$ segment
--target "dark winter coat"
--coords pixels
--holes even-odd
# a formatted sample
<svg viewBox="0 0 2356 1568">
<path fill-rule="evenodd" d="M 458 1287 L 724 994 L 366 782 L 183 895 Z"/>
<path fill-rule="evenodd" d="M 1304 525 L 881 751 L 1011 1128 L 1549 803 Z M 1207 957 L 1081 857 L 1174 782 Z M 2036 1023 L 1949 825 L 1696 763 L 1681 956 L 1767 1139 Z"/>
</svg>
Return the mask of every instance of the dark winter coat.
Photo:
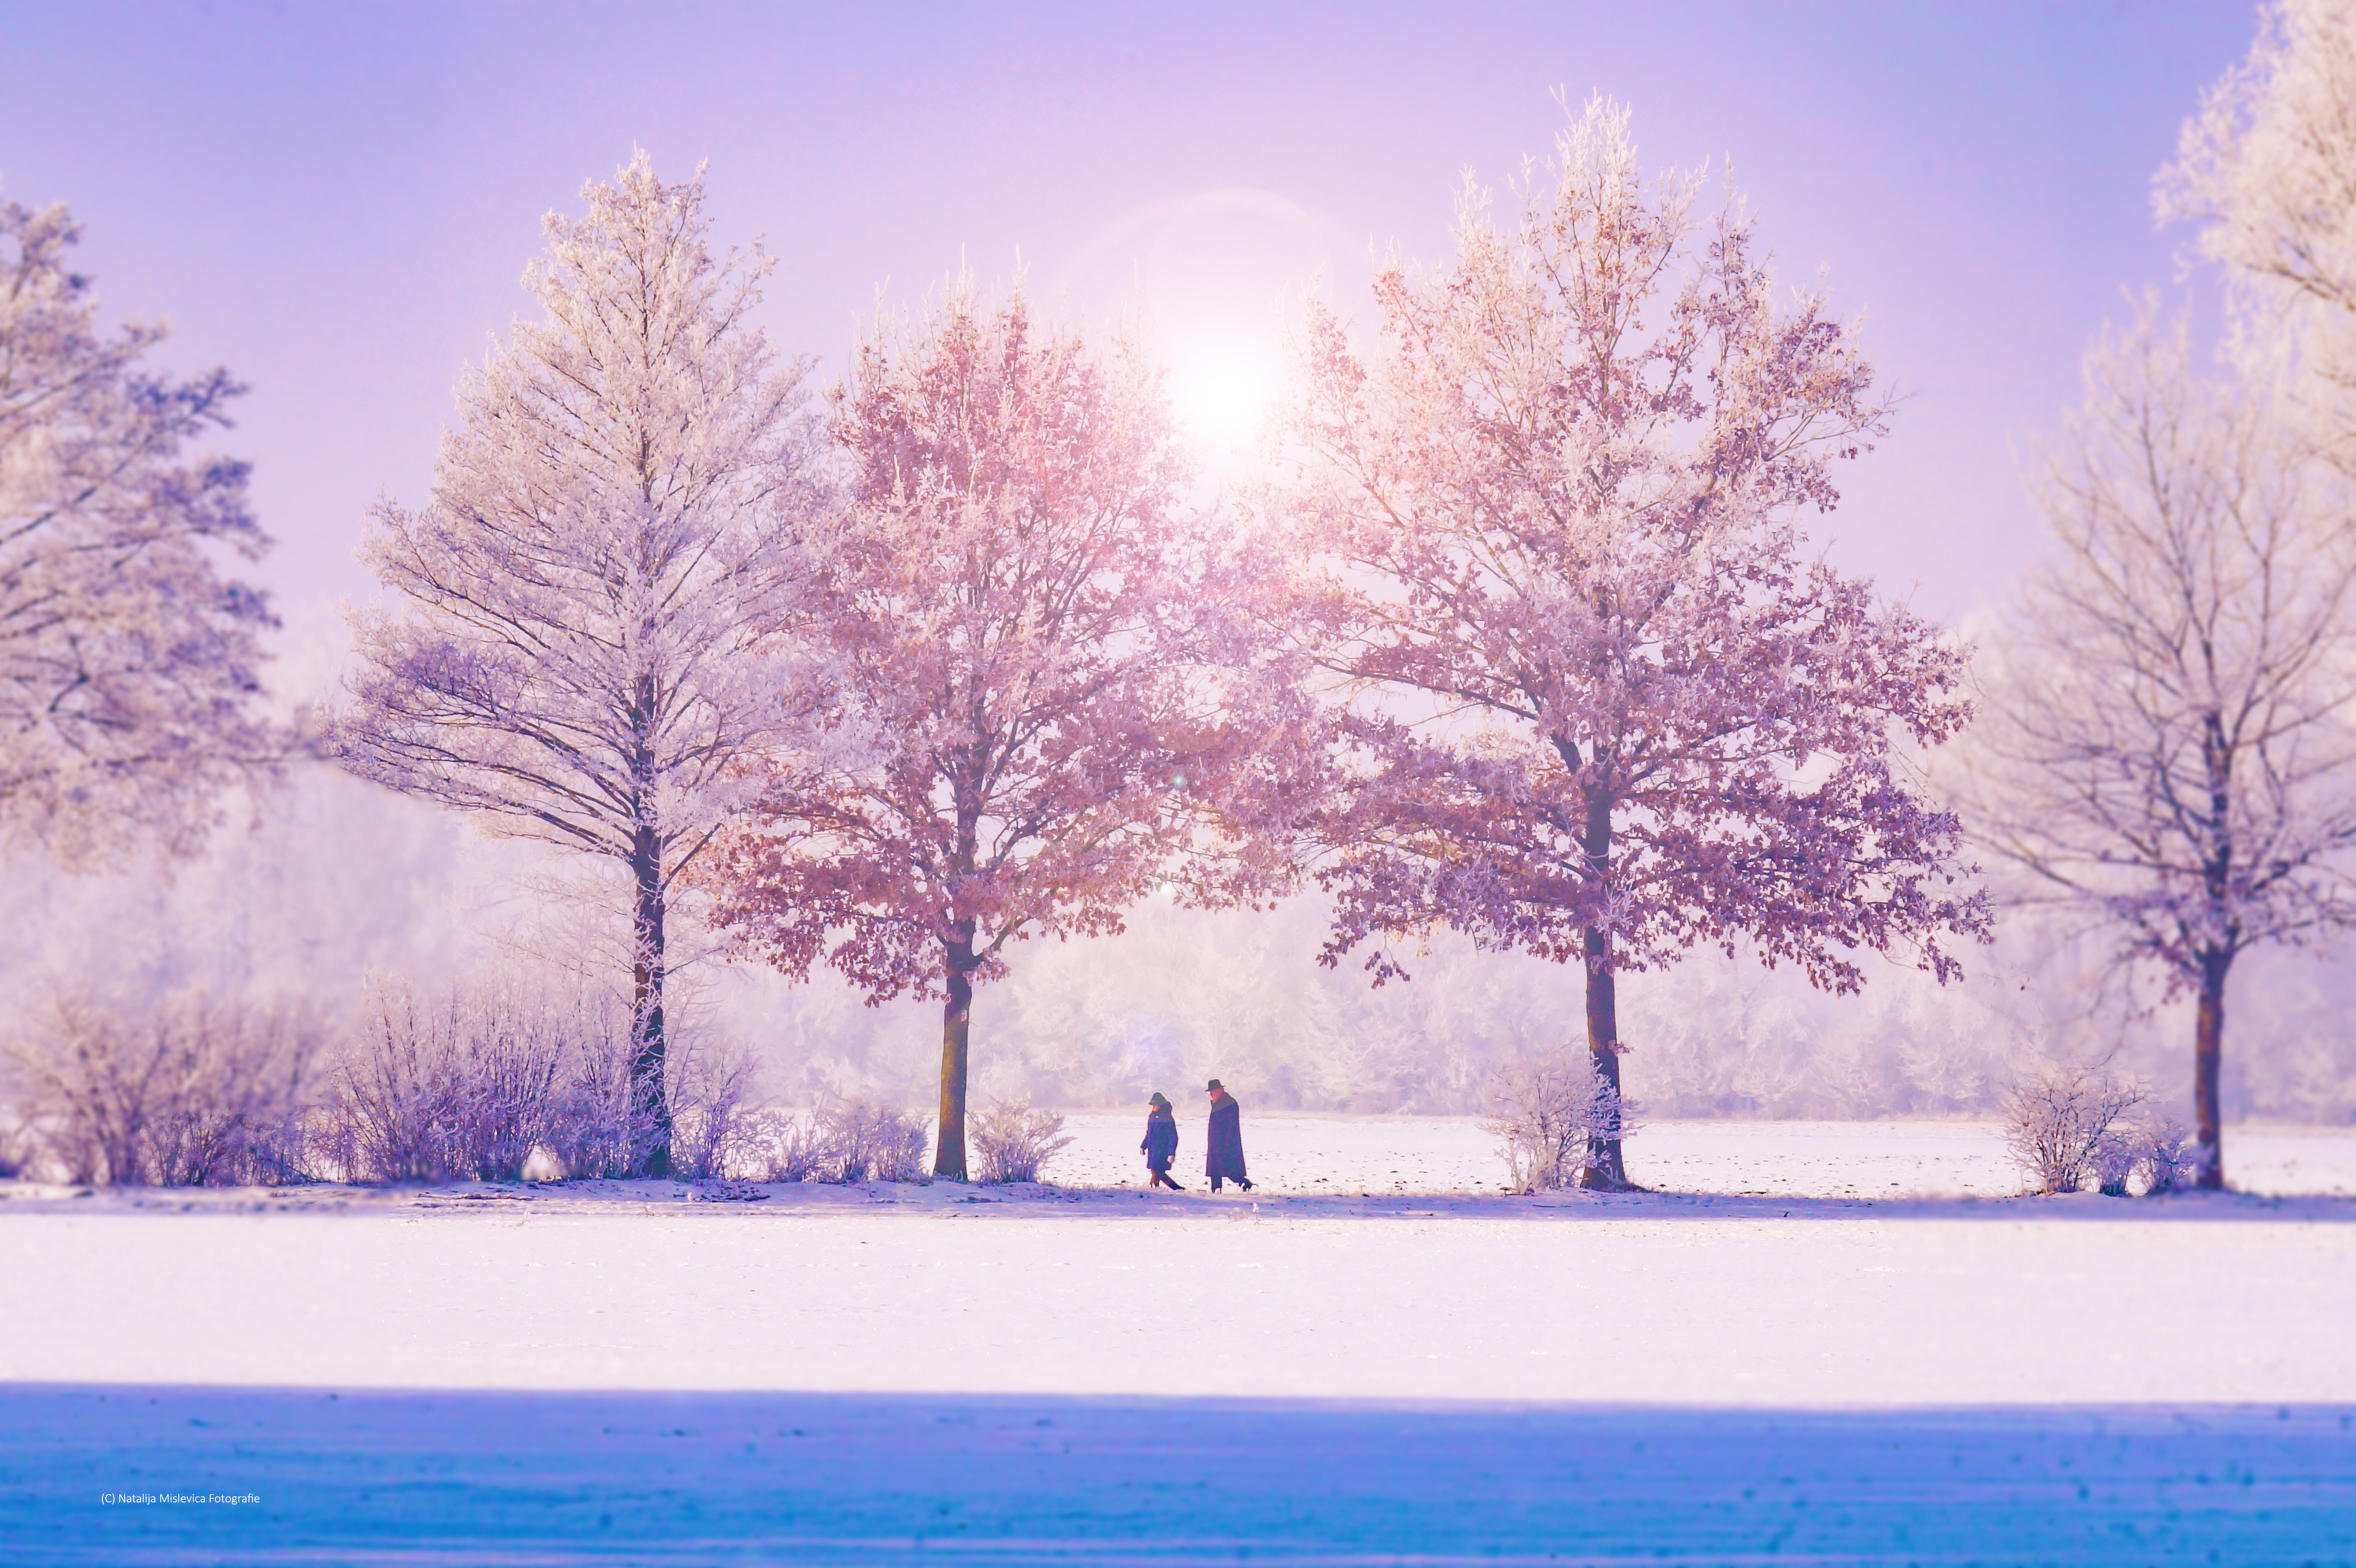
<svg viewBox="0 0 2356 1568">
<path fill-rule="evenodd" d="M 1179 1130 L 1173 1115 L 1166 1112 L 1150 1114 L 1141 1149 L 1145 1153 L 1150 1170 L 1167 1172 L 1173 1159 L 1179 1143 Z"/>
<path fill-rule="evenodd" d="M 1223 1093 L 1213 1100 L 1207 1128 L 1206 1174 L 1210 1179 L 1242 1181 L 1248 1179 L 1239 1124 L 1240 1105 L 1233 1097 Z"/>
</svg>

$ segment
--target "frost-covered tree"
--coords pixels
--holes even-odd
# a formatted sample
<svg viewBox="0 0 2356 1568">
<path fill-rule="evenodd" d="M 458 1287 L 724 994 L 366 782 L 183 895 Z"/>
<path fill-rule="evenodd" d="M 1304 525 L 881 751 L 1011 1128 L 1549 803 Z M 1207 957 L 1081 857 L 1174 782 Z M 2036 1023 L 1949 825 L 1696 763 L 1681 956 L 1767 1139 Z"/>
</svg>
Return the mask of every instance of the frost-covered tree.
<svg viewBox="0 0 2356 1568">
<path fill-rule="evenodd" d="M 1483 1130 L 1497 1138 L 1510 1174 L 1512 1191 L 1531 1193 L 1580 1186 L 1583 1174 L 1616 1141 L 1634 1129 L 1626 1106 L 1597 1070 L 1595 1057 L 1575 1042 L 1564 1040 L 1501 1062 L 1492 1070 Z"/>
<path fill-rule="evenodd" d="M 834 400 L 834 439 L 849 467 L 849 514 L 822 628 L 841 684 L 840 732 L 862 738 L 826 766 L 780 778 L 716 875 L 726 915 L 752 951 L 792 972 L 823 958 L 876 1001 L 908 992 L 944 997 L 937 1176 L 965 1178 L 970 1017 L 975 987 L 1004 974 L 1007 945 L 1027 937 L 1117 933 L 1125 909 L 1168 877 L 1201 891 L 1258 881 L 1249 847 L 1221 839 L 1213 816 L 1273 733 L 1284 683 L 1248 658 L 1235 560 L 1183 495 L 1188 469 L 1154 371 L 1128 342 L 1099 351 L 1073 332 L 1040 328 L 1019 293 L 991 311 L 963 283 L 925 318 L 869 337 Z"/>
<path fill-rule="evenodd" d="M 2200 110 L 2182 128 L 2179 157 L 2161 172 L 2156 193 L 2160 216 L 2196 221 L 2200 252 L 2227 269 L 2261 344 L 2275 341 L 2283 328 L 2308 365 L 2332 384 L 2343 438 L 2356 423 L 2348 398 L 2356 391 L 2356 10 L 2344 0 L 2275 0 L 2264 9 L 2252 53 L 2205 93 Z"/>
<path fill-rule="evenodd" d="M 1960 889 L 1957 821 L 1925 800 L 1901 767 L 1892 735 L 1932 746 L 1963 723 L 1962 653 L 1932 627 L 1802 550 L 1797 515 L 1835 505 L 1829 465 L 1882 431 L 1888 409 L 1847 326 L 1826 317 L 1821 294 L 1781 307 L 1740 207 L 1697 232 L 1697 176 L 1644 180 L 1622 110 L 1595 101 L 1563 131 L 1552 163 L 1515 188 L 1521 211 L 1502 227 L 1475 187 L 1461 198 L 1452 263 L 1428 276 L 1393 265 L 1377 278 L 1378 342 L 1362 353 L 1333 315 L 1312 310 L 1305 333 L 1303 389 L 1290 424 L 1300 476 L 1283 503 L 1301 532 L 1296 622 L 1335 692 L 1355 777 L 1347 804 L 1321 823 L 1337 915 L 1326 963 L 1364 942 L 1445 923 L 1492 945 L 1586 966 L 1586 1041 L 1603 1083 L 1620 1088 L 1616 975 L 1670 963 L 1699 942 L 1798 964 L 1815 985 L 1847 992 L 1864 979 L 1852 954 L 1909 947 L 1942 980 L 1958 972 L 1940 937 L 1978 938 L 1987 921 L 1978 895 Z M 1617 1137 L 1605 1136 L 1590 1180 L 1625 1181 Z M 1379 983 L 1398 964 L 1380 944 L 1366 963 Z"/>
<path fill-rule="evenodd" d="M 460 425 L 443 439 L 432 500 L 419 512 L 380 503 L 366 557 L 402 610 L 365 612 L 355 625 L 361 663 L 334 734 L 347 766 L 363 777 L 477 815 L 486 828 L 597 856 L 623 871 L 630 902 L 635 1077 L 653 1127 L 648 1168 L 668 1169 L 669 1138 L 664 1080 L 667 916 L 680 879 L 745 797 L 745 762 L 789 743 L 810 696 L 782 647 L 802 591 L 818 515 L 798 409 L 805 364 L 780 364 L 751 318 L 769 261 L 756 248 L 748 264 L 710 251 L 702 177 L 667 185 L 642 152 L 614 183 L 585 187 L 586 216 L 546 218 L 548 251 L 523 276 L 546 316 L 522 322 L 459 387 Z"/>
<path fill-rule="evenodd" d="M 2029 877 L 2021 901 L 2049 901 L 2112 938 L 2121 959 L 2158 968 L 2169 993 L 2194 998 L 2194 1104 L 2204 1186 L 2222 1185 L 2219 1085 L 2228 977 L 2238 956 L 2256 945 L 2316 942 L 2356 924 L 2349 855 L 2356 846 L 2356 554 L 2347 481 L 2267 389 L 2200 372 L 2182 325 L 2159 327 L 2147 313 L 2131 333 L 2105 338 L 2088 357 L 2086 402 L 2039 476 L 2038 498 L 2053 537 L 2051 554 L 2028 575 L 1995 653 L 1968 785 L 1975 835 Z"/>
<path fill-rule="evenodd" d="M 223 552 L 257 560 L 270 543 L 249 510 L 245 463 L 184 456 L 186 443 L 228 423 L 227 404 L 243 389 L 224 369 L 175 381 L 144 364 L 167 330 L 154 324 L 102 331 L 89 280 L 68 266 L 80 230 L 62 206 L 37 210 L 0 203 L 0 824 L 71 863 L 111 859 L 139 841 L 158 840 L 172 852 L 192 851 L 215 819 L 220 788 L 284 749 L 284 741 L 252 709 L 264 655 L 258 637 L 275 624 L 262 592 L 220 574 Z"/>
</svg>

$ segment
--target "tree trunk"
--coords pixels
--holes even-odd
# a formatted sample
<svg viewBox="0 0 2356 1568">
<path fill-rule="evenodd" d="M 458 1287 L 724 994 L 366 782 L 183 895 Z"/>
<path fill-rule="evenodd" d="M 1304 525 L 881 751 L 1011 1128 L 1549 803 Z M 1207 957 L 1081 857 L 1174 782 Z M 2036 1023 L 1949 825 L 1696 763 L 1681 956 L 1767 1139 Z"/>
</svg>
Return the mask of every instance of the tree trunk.
<svg viewBox="0 0 2356 1568">
<path fill-rule="evenodd" d="M 1591 925 L 1583 933 L 1588 1040 L 1593 1071 L 1611 1088 L 1616 1104 L 1621 1086 L 1616 1017 L 1616 990 L 1610 931 Z M 1589 1166 L 1580 1173 L 1580 1186 L 1608 1190 L 1624 1189 L 1630 1185 L 1625 1171 L 1620 1125 L 1615 1113 L 1611 1125 L 1590 1139 Z M 1587 872 L 1593 884 L 1601 885 L 1608 872 L 1611 844 L 1611 804 L 1608 796 L 1590 794 L 1583 848 Z"/>
<path fill-rule="evenodd" d="M 633 930 L 633 1056 L 631 1065 L 631 1093 L 634 1110 L 646 1119 L 645 1170 L 652 1176 L 670 1174 L 673 1123 L 667 1088 L 665 1027 L 663 996 L 665 975 L 665 911 L 659 842 L 652 828 L 641 826 L 636 832 L 630 863 L 635 887 Z"/>
<path fill-rule="evenodd" d="M 1610 964 L 1610 933 L 1599 928 L 1589 928 L 1583 936 L 1586 954 L 1586 1017 L 1590 1061 L 1594 1072 L 1609 1085 L 1616 1100 L 1621 1085 L 1616 1030 L 1616 984 Z M 1616 1119 L 1604 1135 L 1590 1139 L 1590 1167 L 1580 1173 L 1580 1185 L 1611 1191 L 1629 1187 L 1623 1161 L 1622 1146 Z"/>
<path fill-rule="evenodd" d="M 965 1140 L 970 1015 L 973 992 L 971 977 L 975 964 L 972 944 L 972 929 L 969 923 L 961 928 L 958 936 L 944 944 L 946 977 L 937 1146 L 934 1174 L 937 1179 L 968 1179 Z"/>
<path fill-rule="evenodd" d="M 2200 1188 L 2215 1189 L 2223 1188 L 2221 1126 L 2220 1078 L 2226 979 L 2234 955 L 2211 949 L 2200 954 L 2200 987 L 2196 1008 L 2194 1104 L 2197 1139 L 2204 1157 L 2195 1182 Z"/>
</svg>

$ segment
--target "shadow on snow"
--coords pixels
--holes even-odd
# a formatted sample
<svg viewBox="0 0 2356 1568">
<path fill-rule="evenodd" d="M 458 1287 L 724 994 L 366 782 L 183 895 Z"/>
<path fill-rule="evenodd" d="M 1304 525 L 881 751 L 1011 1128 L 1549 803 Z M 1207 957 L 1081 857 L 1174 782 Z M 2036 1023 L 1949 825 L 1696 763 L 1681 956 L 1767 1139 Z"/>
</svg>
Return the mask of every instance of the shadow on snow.
<svg viewBox="0 0 2356 1568">
<path fill-rule="evenodd" d="M 2356 1436 L 2341 1406 L 2161 1406 L 1803 1411 L 1238 1400 L 770 1393 L 428 1392 L 22 1384 L 0 1388 L 0 1532 L 14 1564 L 768 1563 L 795 1564 L 1750 1563 L 2345 1562 L 2356 1550 Z"/>
</svg>

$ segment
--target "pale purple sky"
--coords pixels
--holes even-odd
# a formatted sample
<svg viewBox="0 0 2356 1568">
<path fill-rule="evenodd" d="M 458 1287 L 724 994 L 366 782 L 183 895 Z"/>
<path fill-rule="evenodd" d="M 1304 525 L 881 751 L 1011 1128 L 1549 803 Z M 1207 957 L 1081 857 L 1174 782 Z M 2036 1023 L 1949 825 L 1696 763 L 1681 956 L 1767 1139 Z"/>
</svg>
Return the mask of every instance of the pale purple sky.
<svg viewBox="0 0 2356 1568">
<path fill-rule="evenodd" d="M 255 388 L 224 448 L 254 460 L 262 520 L 281 541 L 264 573 L 289 612 L 369 587 L 351 551 L 376 491 L 421 499 L 456 372 L 525 303 L 516 279 L 539 247 L 538 219 L 644 145 L 674 178 L 705 158 L 722 237 L 765 235 L 778 257 L 766 321 L 781 346 L 837 362 L 881 284 L 906 303 L 965 258 L 988 280 L 1026 262 L 1035 289 L 1067 288 L 1076 311 L 1194 286 L 1172 320 L 1189 332 L 1293 264 L 1322 263 L 1338 290 L 1362 279 L 1367 240 L 1437 260 L 1460 171 L 1499 183 L 1560 123 L 1552 90 L 1628 101 L 1648 164 L 1734 161 L 1787 278 L 1826 269 L 1842 311 L 1865 310 L 1877 364 L 1912 395 L 1885 448 L 1848 473 L 1848 504 L 1825 525 L 1840 560 L 1948 617 L 1996 595 L 2035 545 L 2011 452 L 2075 398 L 2079 355 L 2129 288 L 2175 287 L 2179 235 L 2154 230 L 2148 184 L 2202 87 L 2245 52 L 2254 18 L 2249 4 L 1174 5 L 59 5 L 0 0 L 0 197 L 70 205 L 88 227 L 81 257 L 112 315 L 170 316 L 176 366 L 225 362 Z"/>
</svg>

